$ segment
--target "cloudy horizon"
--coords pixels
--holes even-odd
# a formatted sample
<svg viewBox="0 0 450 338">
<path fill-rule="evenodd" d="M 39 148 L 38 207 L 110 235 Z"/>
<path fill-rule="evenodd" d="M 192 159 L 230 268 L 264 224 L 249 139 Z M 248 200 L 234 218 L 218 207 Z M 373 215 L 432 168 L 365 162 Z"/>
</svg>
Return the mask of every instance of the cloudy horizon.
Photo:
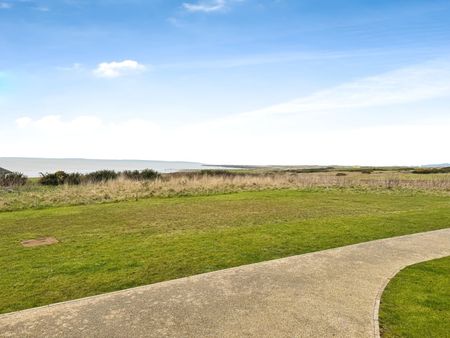
<svg viewBox="0 0 450 338">
<path fill-rule="evenodd" d="M 450 22 L 446 19 L 450 14 L 450 5 L 445 1 L 426 3 L 421 1 L 369 3 L 365 1 L 333 2 L 329 0 L 313 1 L 266 0 L 180 1 L 132 1 L 105 0 L 94 2 L 74 1 L 0 1 L 0 157 L 21 157 L 174 160 L 221 164 L 262 165 L 268 164 L 291 165 L 313 164 L 328 165 L 418 165 L 448 162 L 450 121 Z"/>
</svg>

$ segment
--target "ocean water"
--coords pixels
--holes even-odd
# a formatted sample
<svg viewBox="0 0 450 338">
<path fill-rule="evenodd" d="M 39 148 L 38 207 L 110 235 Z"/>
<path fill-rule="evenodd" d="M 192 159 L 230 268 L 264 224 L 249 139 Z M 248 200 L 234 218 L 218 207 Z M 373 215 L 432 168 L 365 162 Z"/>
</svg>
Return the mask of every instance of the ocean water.
<svg viewBox="0 0 450 338">
<path fill-rule="evenodd" d="M 85 173 L 105 169 L 118 171 L 129 170 L 153 169 L 161 173 L 168 173 L 186 170 L 205 169 L 220 169 L 220 166 L 206 166 L 200 163 L 192 162 L 164 161 L 132 160 L 105 160 L 83 159 L 54 159 L 32 158 L 10 158 L 0 157 L 0 167 L 15 172 L 20 172 L 30 177 L 38 177 L 42 173 L 51 173 L 60 170 L 70 173 L 74 172 Z"/>
</svg>

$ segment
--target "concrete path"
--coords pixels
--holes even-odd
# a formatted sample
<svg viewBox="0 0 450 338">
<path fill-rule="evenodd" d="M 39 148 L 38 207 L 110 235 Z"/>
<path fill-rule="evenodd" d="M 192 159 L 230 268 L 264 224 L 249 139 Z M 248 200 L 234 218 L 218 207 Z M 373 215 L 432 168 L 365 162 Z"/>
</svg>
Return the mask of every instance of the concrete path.
<svg viewBox="0 0 450 338">
<path fill-rule="evenodd" d="M 377 299 L 388 279 L 404 267 L 419 262 L 450 255 L 450 229 L 436 231 L 376 241 L 234 268 L 78 300 L 0 316 L 0 336 L 5 337 L 240 337 L 373 337 L 377 335 Z"/>
</svg>

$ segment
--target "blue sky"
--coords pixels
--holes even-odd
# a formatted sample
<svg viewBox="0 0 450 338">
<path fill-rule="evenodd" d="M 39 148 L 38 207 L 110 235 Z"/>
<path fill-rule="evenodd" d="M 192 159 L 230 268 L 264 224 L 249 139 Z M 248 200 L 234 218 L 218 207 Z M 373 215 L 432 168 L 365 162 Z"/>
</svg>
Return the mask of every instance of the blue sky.
<svg viewBox="0 0 450 338">
<path fill-rule="evenodd" d="M 187 160 L 216 163 L 269 164 L 415 164 L 448 162 L 450 116 L 450 1 L 382 0 L 377 1 L 351 0 L 146 0 L 98 0 L 0 0 L 0 156 L 127 158 L 169 160 Z"/>
</svg>

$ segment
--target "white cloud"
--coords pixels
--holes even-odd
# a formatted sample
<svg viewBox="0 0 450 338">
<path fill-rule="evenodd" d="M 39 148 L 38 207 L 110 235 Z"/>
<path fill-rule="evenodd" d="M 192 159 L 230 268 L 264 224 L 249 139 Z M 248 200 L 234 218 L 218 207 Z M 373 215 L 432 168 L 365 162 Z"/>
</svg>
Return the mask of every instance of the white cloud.
<svg viewBox="0 0 450 338">
<path fill-rule="evenodd" d="M 207 13 L 220 11 L 225 9 L 227 4 L 227 0 L 213 0 L 209 1 L 202 1 L 195 3 L 183 3 L 183 8 L 190 12 L 200 12 Z"/>
<path fill-rule="evenodd" d="M 258 116 L 276 114 L 315 114 L 319 112 L 332 112 L 337 113 L 344 110 L 386 106 L 403 104 L 436 98 L 450 96 L 450 62 L 437 61 L 405 68 L 370 77 L 357 80 L 312 94 L 312 95 L 244 114 Z"/>
<path fill-rule="evenodd" d="M 126 60 L 118 62 L 116 61 L 110 62 L 106 62 L 100 63 L 94 71 L 93 71 L 96 76 L 108 78 L 114 78 L 131 74 L 146 71 L 147 67 L 133 60 Z"/>
<path fill-rule="evenodd" d="M 31 118 L 27 117 L 22 117 L 17 119 L 16 118 L 16 123 L 19 128 L 24 128 L 30 125 L 33 121 Z"/>
<path fill-rule="evenodd" d="M 74 63 L 68 66 L 57 66 L 56 69 L 62 71 L 80 71 L 84 69 L 82 64 L 80 63 Z"/>
<path fill-rule="evenodd" d="M 0 9 L 8 9 L 12 8 L 12 4 L 4 2 L 0 2 Z"/>
<path fill-rule="evenodd" d="M 0 133 L 0 143 L 12 145 L 2 149 L 0 156 L 81 157 L 88 158 L 129 158 L 165 160 L 189 160 L 209 163 L 252 164 L 349 164 L 372 165 L 411 165 L 446 162 L 448 143 L 447 133 L 450 127 L 450 120 L 443 120 L 430 123 L 392 124 L 381 126 L 371 126 L 351 128 L 344 130 L 332 130 L 310 131 L 305 127 L 294 130 L 279 127 L 283 124 L 273 119 L 265 119 L 227 123 L 210 124 L 207 129 L 203 124 L 196 124 L 179 127 L 163 127 L 149 120 L 133 119 L 111 122 L 107 122 L 95 116 L 87 116 L 66 120 L 58 116 L 48 116 L 37 120 L 22 118 L 16 122 L 21 128 L 13 132 L 10 130 Z M 297 123 L 300 121 L 290 120 L 286 124 Z"/>
<path fill-rule="evenodd" d="M 42 12 L 49 12 L 50 10 L 50 8 L 45 6 L 38 6 L 40 7 L 35 7 L 35 10 Z"/>
<path fill-rule="evenodd" d="M 7 145 L 0 151 L 0 156 L 83 157 L 96 158 L 130 158 L 172 160 L 188 160 L 212 163 L 269 164 L 350 164 L 373 165 L 411 165 L 448 162 L 450 115 L 436 113 L 440 110 L 445 112 L 450 101 L 450 62 L 433 62 L 358 80 L 282 104 L 250 112 L 232 115 L 226 118 L 181 125 L 163 125 L 150 119 L 128 119 L 112 122 L 93 116 L 82 116 L 67 120 L 59 116 L 46 116 L 36 119 L 28 117 L 17 119 L 15 126 L 0 126 L 0 144 Z M 374 122 L 373 117 L 384 114 L 383 118 Z M 402 110 L 408 112 L 402 117 L 396 116 Z M 434 106 L 428 102 L 438 102 Z M 360 121 L 353 123 L 355 117 Z"/>
<path fill-rule="evenodd" d="M 5 142 L 8 137 L 14 136 L 14 150 L 11 151 L 3 148 L 0 152 L 0 156 L 7 156 L 13 154 L 19 155 L 29 151 L 33 156 L 68 157 L 99 157 L 104 158 L 115 156 L 126 158 L 133 157 L 138 158 L 142 156 L 146 157 L 161 156 L 161 140 L 165 140 L 168 135 L 162 132 L 157 124 L 147 120 L 139 119 L 130 119 L 113 122 L 106 121 L 96 116 L 81 116 L 70 119 L 65 119 L 59 115 L 50 115 L 35 119 L 25 116 L 14 121 L 17 128 L 6 130 L 0 129 L 0 141 Z M 31 146 L 29 150 L 24 149 L 27 143 Z M 45 155 L 42 150 L 46 149 Z"/>
</svg>

